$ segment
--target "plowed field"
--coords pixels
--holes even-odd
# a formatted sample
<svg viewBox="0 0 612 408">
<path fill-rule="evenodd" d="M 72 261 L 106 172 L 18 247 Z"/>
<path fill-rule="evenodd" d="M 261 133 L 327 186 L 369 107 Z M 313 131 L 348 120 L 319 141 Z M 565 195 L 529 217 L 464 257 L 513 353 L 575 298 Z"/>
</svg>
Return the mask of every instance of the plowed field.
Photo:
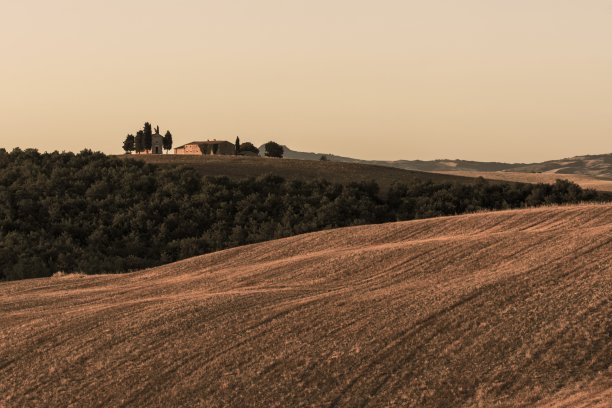
<svg viewBox="0 0 612 408">
<path fill-rule="evenodd" d="M 612 203 L 496 212 L 325 231 L 223 251 L 140 272 L 120 275 L 86 276 L 77 275 L 0 283 L 0 406 L 287 406 L 519 406 L 523 405 L 604 406 L 610 401 L 612 356 L 610 298 L 612 294 Z"/>
</svg>

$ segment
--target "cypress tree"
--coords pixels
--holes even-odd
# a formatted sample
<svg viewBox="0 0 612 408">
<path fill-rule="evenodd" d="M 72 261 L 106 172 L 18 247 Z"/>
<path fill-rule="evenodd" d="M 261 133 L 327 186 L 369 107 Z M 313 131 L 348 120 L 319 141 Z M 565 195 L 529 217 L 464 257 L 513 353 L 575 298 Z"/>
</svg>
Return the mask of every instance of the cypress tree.
<svg viewBox="0 0 612 408">
<path fill-rule="evenodd" d="M 171 132 L 168 130 L 165 134 L 162 141 L 163 147 L 167 152 L 171 150 L 172 148 L 173 143 L 172 136 Z"/>
<path fill-rule="evenodd" d="M 141 130 L 139 130 L 136 135 L 135 138 L 135 150 L 137 154 L 141 153 L 144 149 L 144 132 Z"/>
<path fill-rule="evenodd" d="M 151 150 L 152 146 L 152 127 L 150 123 L 146 122 L 144 125 L 144 131 L 143 129 L 144 137 L 144 150 L 149 151 Z"/>
<path fill-rule="evenodd" d="M 238 136 L 236 137 L 235 146 L 235 155 L 238 155 L 240 151 L 240 140 Z"/>
</svg>

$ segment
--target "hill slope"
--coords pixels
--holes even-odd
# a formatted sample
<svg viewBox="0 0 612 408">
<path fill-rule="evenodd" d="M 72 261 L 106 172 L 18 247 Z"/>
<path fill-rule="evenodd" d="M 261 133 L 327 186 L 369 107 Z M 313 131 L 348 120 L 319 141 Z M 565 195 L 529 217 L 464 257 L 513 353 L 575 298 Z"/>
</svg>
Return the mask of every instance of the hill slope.
<svg viewBox="0 0 612 408">
<path fill-rule="evenodd" d="M 612 154 L 602 154 L 600 155 L 587 155 L 574 157 L 531 164 L 515 167 L 510 171 L 525 172 L 538 172 L 562 174 L 568 174 L 587 175 L 600 178 L 608 179 L 612 179 Z"/>
<path fill-rule="evenodd" d="M 604 204 L 485 213 L 326 231 L 223 251 L 128 275 L 58 277 L 0 284 L 0 405 L 13 406 L 119 405 L 162 406 L 312 406 L 477 406 L 534 404 L 603 405 L 611 395 L 610 368 L 611 358 L 609 299 L 612 282 L 612 204 Z"/>
<path fill-rule="evenodd" d="M 459 160 L 410 161 L 406 160 L 387 162 L 386 163 L 395 167 L 414 170 L 429 171 L 501 172 L 526 173 L 547 173 L 560 175 L 558 177 L 569 175 L 577 175 L 595 179 L 612 180 L 612 154 L 603 154 L 601 155 L 588 155 L 529 164 L 513 163 L 482 162 Z M 374 162 L 383 165 L 386 162 Z"/>
<path fill-rule="evenodd" d="M 468 171 L 446 171 L 437 173 L 451 175 L 459 175 L 467 177 L 482 177 L 489 180 L 496 180 L 527 183 L 541 183 L 554 184 L 557 179 L 566 179 L 575 183 L 586 189 L 592 189 L 602 191 L 612 192 L 612 180 L 599 178 L 578 174 L 537 173 L 506 171 L 490 172 Z"/>
<path fill-rule="evenodd" d="M 343 184 L 354 181 L 377 181 L 383 191 L 395 182 L 407 182 L 416 179 L 438 182 L 451 182 L 472 183 L 476 177 L 482 177 L 491 181 L 496 180 L 523 183 L 544 183 L 553 184 L 558 179 L 567 179 L 585 188 L 612 192 L 612 166 L 603 162 L 602 156 L 588 162 L 592 164 L 597 162 L 597 171 L 587 171 L 588 166 L 570 173 L 556 172 L 552 170 L 543 172 L 534 170 L 538 165 L 473 162 L 456 160 L 414 161 L 371 161 L 328 155 L 329 161 L 319 161 L 320 154 L 297 152 L 286 148 L 286 158 L 281 160 L 259 157 L 211 156 L 161 155 L 122 155 L 117 157 L 143 160 L 149 163 L 168 165 L 188 165 L 198 170 L 200 174 L 208 176 L 226 176 L 237 179 L 273 174 L 291 180 L 303 180 L 322 179 Z M 553 162 L 546 162 L 541 165 L 554 166 Z"/>
<path fill-rule="evenodd" d="M 474 182 L 473 178 L 459 176 L 420 172 L 364 163 L 347 163 L 343 162 L 299 160 L 241 156 L 207 156 L 185 155 L 121 155 L 120 158 L 144 160 L 148 163 L 164 165 L 185 165 L 195 168 L 201 174 L 207 176 L 227 176 L 231 178 L 241 179 L 269 174 L 280 176 L 288 180 L 302 180 L 325 179 L 329 181 L 344 184 L 351 182 L 375 180 L 383 190 L 388 188 L 394 182 L 408 182 L 415 179 L 428 180 L 439 182 Z"/>
<path fill-rule="evenodd" d="M 528 164 L 522 163 L 483 162 L 453 159 L 423 160 L 398 160 L 394 161 L 364 160 L 330 154 L 326 154 L 327 158 L 335 161 L 357 163 L 367 163 L 394 167 L 403 169 L 430 172 L 460 171 L 465 172 L 494 172 L 537 173 L 547 173 L 563 175 L 582 175 L 597 179 L 612 180 L 612 153 L 607 154 L 575 156 L 575 157 Z M 285 157 L 293 159 L 310 160 L 319 160 L 322 154 L 295 151 L 285 146 Z"/>
<path fill-rule="evenodd" d="M 328 154 L 328 160 L 351 163 L 372 164 L 397 168 L 407 170 L 468 177 L 481 177 L 491 180 L 499 180 L 532 183 L 553 183 L 558 179 L 567 179 L 578 184 L 584 188 L 590 188 L 602 191 L 612 191 L 612 154 L 578 156 L 571 158 L 528 164 L 515 163 L 483 162 L 460 160 L 432 160 L 428 161 L 416 160 L 376 161 L 362 160 Z M 285 146 L 285 156 L 292 159 L 309 160 L 319 160 L 322 154 L 294 151 Z"/>
</svg>

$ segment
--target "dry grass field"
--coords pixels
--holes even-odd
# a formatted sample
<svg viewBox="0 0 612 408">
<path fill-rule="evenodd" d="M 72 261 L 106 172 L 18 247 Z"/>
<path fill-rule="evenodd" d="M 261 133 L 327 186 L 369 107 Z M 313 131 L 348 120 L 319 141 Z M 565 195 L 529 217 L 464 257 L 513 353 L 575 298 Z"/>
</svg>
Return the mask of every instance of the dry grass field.
<svg viewBox="0 0 612 408">
<path fill-rule="evenodd" d="M 486 179 L 528 183 L 545 183 L 552 184 L 558 179 L 566 179 L 575 183 L 582 187 L 602 191 L 612 192 L 612 180 L 592 177 L 587 175 L 571 174 L 543 173 L 530 173 L 502 171 L 496 172 L 468 171 L 437 171 L 436 174 L 452 175 L 468 177 L 482 177 Z"/>
<path fill-rule="evenodd" d="M 119 155 L 120 158 L 138 159 L 149 163 L 165 165 L 186 165 L 197 169 L 200 174 L 207 176 L 226 176 L 237 179 L 273 174 L 292 180 L 304 180 L 321 179 L 344 184 L 355 181 L 367 181 L 376 180 L 383 192 L 395 182 L 408 182 L 415 179 L 430 180 L 437 182 L 456 182 L 469 183 L 479 176 L 491 181 L 503 181 L 525 183 L 553 183 L 558 179 L 567 179 L 576 183 L 582 187 L 604 191 L 612 192 L 612 181 L 579 174 L 532 173 L 499 171 L 495 172 L 471 171 L 424 171 L 408 170 L 380 165 L 334 161 L 325 161 L 252 157 L 219 156 L 213 157 L 178 155 Z"/>
<path fill-rule="evenodd" d="M 439 182 L 473 182 L 472 176 L 448 175 L 408 170 L 369 164 L 328 161 L 266 158 L 262 157 L 230 156 L 161 155 L 132 155 L 116 156 L 121 158 L 136 159 L 159 165 L 185 165 L 195 168 L 201 174 L 207 176 L 226 176 L 237 179 L 242 179 L 270 174 L 277 175 L 289 180 L 305 180 L 322 179 L 343 184 L 361 181 L 376 181 L 383 191 L 395 182 L 408 182 L 415 179 L 428 180 Z"/>
<path fill-rule="evenodd" d="M 612 287 L 612 203 L 493 212 L 325 231 L 218 252 L 145 271 L 123 275 L 88 276 L 70 275 L 0 284 L 0 407 L 53 406 L 330 406 L 488 407 L 493 406 L 606 406 L 612 394 L 612 357 L 610 299 Z"/>
</svg>

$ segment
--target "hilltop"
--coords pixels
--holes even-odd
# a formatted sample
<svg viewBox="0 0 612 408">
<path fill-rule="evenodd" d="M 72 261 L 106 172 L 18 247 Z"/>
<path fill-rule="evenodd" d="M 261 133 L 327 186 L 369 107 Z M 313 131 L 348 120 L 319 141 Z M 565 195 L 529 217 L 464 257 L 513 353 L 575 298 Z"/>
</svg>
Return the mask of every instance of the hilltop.
<svg viewBox="0 0 612 408">
<path fill-rule="evenodd" d="M 475 406 L 568 405 L 605 406 L 612 396 L 610 382 L 611 344 L 609 338 L 609 289 L 612 282 L 612 203 L 504 211 L 330 230 L 226 250 L 131 274 L 90 276 L 76 275 L 0 283 L 0 395 L 5 406 L 129 405 L 152 406 Z"/>
</svg>

